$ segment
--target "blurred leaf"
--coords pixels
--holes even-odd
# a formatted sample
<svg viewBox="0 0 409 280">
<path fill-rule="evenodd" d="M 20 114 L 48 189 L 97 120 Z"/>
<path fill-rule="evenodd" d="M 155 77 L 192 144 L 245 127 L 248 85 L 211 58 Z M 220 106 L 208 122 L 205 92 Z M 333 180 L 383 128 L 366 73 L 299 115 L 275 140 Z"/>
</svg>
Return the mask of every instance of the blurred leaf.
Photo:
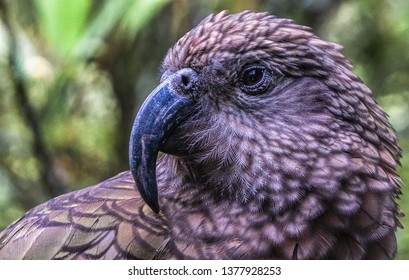
<svg viewBox="0 0 409 280">
<path fill-rule="evenodd" d="M 147 25 L 152 18 L 169 0 L 119 0 L 115 1 L 106 1 L 101 10 L 89 25 L 84 35 L 75 48 L 75 56 L 84 59 L 86 59 L 94 56 L 98 50 L 103 46 L 104 40 L 115 27 L 119 27 L 119 32 L 126 32 L 125 36 L 128 35 L 133 38 L 146 23 Z"/>
<path fill-rule="evenodd" d="M 44 0 L 36 0 L 36 6 L 38 10 L 38 19 L 40 27 L 46 38 L 55 50 L 57 50 L 60 54 L 64 55 L 71 52 L 73 48 L 81 36 L 86 25 L 86 21 L 91 5 L 91 0 L 70 0 L 66 1 Z"/>
</svg>

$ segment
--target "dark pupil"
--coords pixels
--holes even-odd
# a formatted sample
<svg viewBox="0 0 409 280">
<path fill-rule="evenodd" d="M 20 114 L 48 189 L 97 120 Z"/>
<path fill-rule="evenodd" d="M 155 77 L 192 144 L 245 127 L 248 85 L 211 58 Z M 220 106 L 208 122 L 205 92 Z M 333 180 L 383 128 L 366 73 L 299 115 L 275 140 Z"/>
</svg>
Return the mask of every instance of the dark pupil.
<svg viewBox="0 0 409 280">
<path fill-rule="evenodd" d="M 262 80 L 263 76 L 263 70 L 261 69 L 251 69 L 246 72 L 243 78 L 243 81 L 244 85 L 249 86 L 253 86 L 260 82 Z"/>
</svg>

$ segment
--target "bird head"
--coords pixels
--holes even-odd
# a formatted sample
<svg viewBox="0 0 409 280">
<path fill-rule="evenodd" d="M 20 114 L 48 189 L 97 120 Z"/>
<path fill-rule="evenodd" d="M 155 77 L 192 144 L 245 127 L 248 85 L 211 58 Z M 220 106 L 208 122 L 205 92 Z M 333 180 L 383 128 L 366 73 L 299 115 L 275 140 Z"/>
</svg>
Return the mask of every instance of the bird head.
<svg viewBox="0 0 409 280">
<path fill-rule="evenodd" d="M 238 14 L 219 13 L 209 16 L 179 40 L 168 52 L 162 64 L 161 83 L 147 98 L 136 117 L 130 138 L 130 166 L 138 189 L 145 201 L 155 212 L 159 211 L 158 195 L 156 179 L 156 160 L 159 151 L 176 157 L 188 171 L 190 178 L 216 197 L 254 204 L 257 210 L 268 206 L 274 212 L 283 211 L 310 193 L 316 193 L 320 197 L 331 200 L 335 193 L 341 192 L 346 180 L 353 178 L 351 185 L 358 193 L 370 189 L 390 189 L 397 188 L 390 178 L 396 176 L 395 169 L 400 152 L 393 132 L 385 114 L 373 99 L 370 91 L 351 70 L 351 64 L 340 52 L 340 45 L 322 40 L 312 33 L 309 28 L 295 24 L 291 20 L 277 18 L 268 14 L 246 11 Z M 341 211 L 352 211 L 360 202 L 346 197 L 339 207 Z"/>
</svg>

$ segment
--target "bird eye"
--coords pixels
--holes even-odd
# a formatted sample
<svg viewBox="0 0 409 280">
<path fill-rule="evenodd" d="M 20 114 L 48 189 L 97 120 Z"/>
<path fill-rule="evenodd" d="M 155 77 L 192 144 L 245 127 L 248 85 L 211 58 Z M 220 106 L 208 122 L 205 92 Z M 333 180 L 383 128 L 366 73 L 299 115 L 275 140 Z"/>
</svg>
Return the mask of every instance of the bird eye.
<svg viewBox="0 0 409 280">
<path fill-rule="evenodd" d="M 270 85 L 272 81 L 272 77 L 270 73 L 267 68 L 261 65 L 252 65 L 244 68 L 245 69 L 241 72 L 240 79 L 240 87 L 245 93 L 252 94 L 259 94 L 264 92 Z"/>
</svg>

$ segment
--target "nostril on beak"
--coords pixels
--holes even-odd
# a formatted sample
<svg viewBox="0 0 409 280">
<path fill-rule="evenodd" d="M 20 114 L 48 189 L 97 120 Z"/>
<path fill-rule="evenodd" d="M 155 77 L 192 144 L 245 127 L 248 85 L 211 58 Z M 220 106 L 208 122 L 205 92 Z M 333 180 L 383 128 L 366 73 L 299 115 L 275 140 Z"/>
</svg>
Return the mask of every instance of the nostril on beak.
<svg viewBox="0 0 409 280">
<path fill-rule="evenodd" d="M 192 91 L 195 86 L 197 79 L 197 72 L 192 69 L 188 68 L 184 68 L 175 73 L 171 79 L 171 83 L 170 81 L 171 86 L 174 90 L 180 94 L 188 94 Z"/>
<path fill-rule="evenodd" d="M 187 75 L 182 75 L 181 78 L 181 82 L 183 86 L 187 89 L 190 87 L 191 81 L 189 76 Z"/>
</svg>

